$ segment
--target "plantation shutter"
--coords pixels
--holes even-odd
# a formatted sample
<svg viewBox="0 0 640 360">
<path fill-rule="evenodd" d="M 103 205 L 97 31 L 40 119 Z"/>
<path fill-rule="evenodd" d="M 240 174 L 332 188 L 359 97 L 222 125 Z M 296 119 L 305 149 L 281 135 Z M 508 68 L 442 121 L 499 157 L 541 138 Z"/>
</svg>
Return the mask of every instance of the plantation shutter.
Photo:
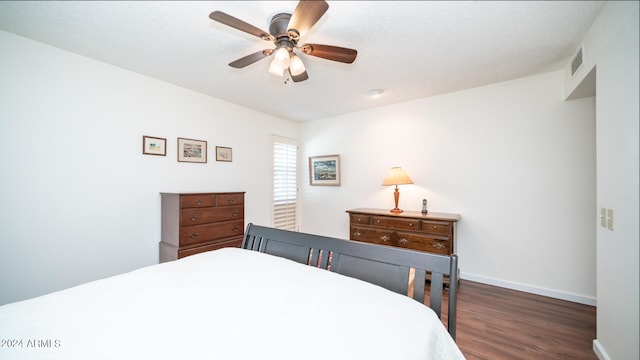
<svg viewBox="0 0 640 360">
<path fill-rule="evenodd" d="M 297 202 L 297 143 L 293 140 L 274 136 L 273 147 L 273 227 L 280 229 L 298 231 Z"/>
</svg>

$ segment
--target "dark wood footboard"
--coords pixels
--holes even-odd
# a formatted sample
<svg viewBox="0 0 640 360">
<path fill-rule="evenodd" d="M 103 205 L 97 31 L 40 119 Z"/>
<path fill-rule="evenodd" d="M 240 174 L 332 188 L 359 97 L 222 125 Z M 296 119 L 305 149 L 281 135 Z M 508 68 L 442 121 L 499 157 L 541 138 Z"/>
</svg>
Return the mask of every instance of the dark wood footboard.
<svg viewBox="0 0 640 360">
<path fill-rule="evenodd" d="M 249 223 L 247 227 L 241 248 L 267 253 L 289 259 L 306 265 L 315 266 L 372 283 L 404 295 L 411 295 L 417 301 L 424 303 L 426 273 L 430 273 L 431 285 L 429 289 L 429 307 L 435 311 L 438 317 L 442 317 L 443 289 L 443 280 L 445 275 L 449 276 L 447 318 L 447 330 L 455 340 L 456 326 L 456 306 L 458 275 L 457 255 L 441 255 L 353 241 L 260 226 Z"/>
</svg>

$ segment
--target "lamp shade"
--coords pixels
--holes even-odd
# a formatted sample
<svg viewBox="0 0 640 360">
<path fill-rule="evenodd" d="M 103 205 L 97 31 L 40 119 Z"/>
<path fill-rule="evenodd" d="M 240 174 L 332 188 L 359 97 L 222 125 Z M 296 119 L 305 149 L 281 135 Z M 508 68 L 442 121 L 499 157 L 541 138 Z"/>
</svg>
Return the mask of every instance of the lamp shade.
<svg viewBox="0 0 640 360">
<path fill-rule="evenodd" d="M 283 69 L 278 67 L 275 63 L 273 60 L 269 68 L 269 73 L 273 74 L 273 75 L 282 77 L 284 75 L 284 71 Z"/>
<path fill-rule="evenodd" d="M 302 61 L 299 57 L 294 54 L 291 57 L 289 70 L 290 70 L 292 76 L 297 76 L 305 72 L 306 71 L 304 65 Z"/>
<path fill-rule="evenodd" d="M 391 169 L 385 178 L 382 184 L 384 186 L 392 185 L 413 184 L 413 182 L 401 167 L 392 167 Z"/>
<path fill-rule="evenodd" d="M 272 63 L 273 66 L 283 70 L 283 71 L 289 67 L 290 63 L 290 53 L 288 49 L 284 47 L 280 47 L 275 51 L 274 56 Z"/>
</svg>

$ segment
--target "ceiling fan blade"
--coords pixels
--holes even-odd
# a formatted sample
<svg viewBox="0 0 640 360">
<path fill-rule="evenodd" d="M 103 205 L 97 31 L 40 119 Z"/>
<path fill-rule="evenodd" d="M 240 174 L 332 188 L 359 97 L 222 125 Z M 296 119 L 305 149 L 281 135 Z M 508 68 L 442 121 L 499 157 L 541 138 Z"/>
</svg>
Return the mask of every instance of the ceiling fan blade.
<svg viewBox="0 0 640 360">
<path fill-rule="evenodd" d="M 346 48 L 334 46 L 317 44 L 304 44 L 300 49 L 306 54 L 330 60 L 335 61 L 346 63 L 351 63 L 355 60 L 357 55 L 357 51 L 353 49 Z"/>
<path fill-rule="evenodd" d="M 208 16 L 213 20 L 247 33 L 255 36 L 267 41 L 272 41 L 275 39 L 269 33 L 254 26 L 232 16 L 220 11 L 214 11 Z"/>
<path fill-rule="evenodd" d="M 291 16 L 289 23 L 287 27 L 289 35 L 295 40 L 297 40 L 307 32 L 324 14 L 327 10 L 329 6 L 324 0 L 317 1 L 315 0 L 300 0 Z"/>
<path fill-rule="evenodd" d="M 269 49 L 265 49 L 251 54 L 241 58 L 229 63 L 229 66 L 236 68 L 243 68 L 260 60 L 273 54 L 273 50 Z"/>
<path fill-rule="evenodd" d="M 305 70 L 304 72 L 300 74 L 295 76 L 292 74 L 291 73 L 290 69 L 289 72 L 290 76 L 294 83 L 295 82 L 300 82 L 308 79 L 309 78 L 307 73 Z"/>
</svg>

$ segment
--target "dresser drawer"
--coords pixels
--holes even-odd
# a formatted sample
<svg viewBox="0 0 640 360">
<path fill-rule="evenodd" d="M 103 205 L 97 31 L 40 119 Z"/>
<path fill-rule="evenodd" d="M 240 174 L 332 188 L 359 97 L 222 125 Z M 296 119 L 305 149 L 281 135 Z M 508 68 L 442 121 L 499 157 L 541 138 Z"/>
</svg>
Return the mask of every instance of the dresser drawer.
<svg viewBox="0 0 640 360">
<path fill-rule="evenodd" d="M 182 209 L 180 212 L 180 226 L 186 226 L 210 223 L 215 222 L 244 219 L 244 209 L 242 205 L 239 206 L 226 206 L 202 208 L 196 208 Z"/>
<path fill-rule="evenodd" d="M 195 244 L 222 238 L 243 235 L 244 220 L 240 220 L 238 221 L 232 221 L 228 222 L 189 226 L 181 227 L 179 231 L 180 246 Z"/>
<path fill-rule="evenodd" d="M 242 237 L 237 238 L 226 241 L 222 241 L 202 246 L 193 247 L 181 250 L 178 251 L 178 258 L 182 258 L 188 256 L 204 252 L 209 251 L 215 250 L 226 247 L 240 247 L 242 243 Z"/>
<path fill-rule="evenodd" d="M 351 214 L 350 216 L 350 220 L 352 224 L 356 224 L 369 225 L 371 222 L 371 216 L 367 215 L 355 214 Z"/>
<path fill-rule="evenodd" d="M 452 223 L 448 222 L 438 221 L 422 221 L 422 231 L 426 233 L 444 235 L 453 235 L 453 228 Z"/>
<path fill-rule="evenodd" d="M 399 247 L 440 254 L 447 255 L 451 254 L 451 241 L 447 239 L 436 239 L 410 233 L 398 232 L 395 245 Z"/>
<path fill-rule="evenodd" d="M 352 227 L 350 237 L 351 235 L 351 240 L 386 245 L 394 245 L 394 231 L 389 231 L 376 229 L 364 227 Z"/>
<path fill-rule="evenodd" d="M 237 194 L 221 194 L 217 195 L 217 205 L 219 206 L 236 205 L 243 204 L 244 202 L 244 193 L 240 194 L 235 193 Z"/>
<path fill-rule="evenodd" d="M 372 216 L 372 225 L 386 228 L 408 230 L 420 230 L 420 221 L 415 219 L 396 218 L 386 217 Z"/>
<path fill-rule="evenodd" d="M 207 207 L 216 206 L 216 195 L 210 194 L 191 194 L 189 195 L 184 195 L 180 196 L 180 208 L 190 208 Z"/>
</svg>

